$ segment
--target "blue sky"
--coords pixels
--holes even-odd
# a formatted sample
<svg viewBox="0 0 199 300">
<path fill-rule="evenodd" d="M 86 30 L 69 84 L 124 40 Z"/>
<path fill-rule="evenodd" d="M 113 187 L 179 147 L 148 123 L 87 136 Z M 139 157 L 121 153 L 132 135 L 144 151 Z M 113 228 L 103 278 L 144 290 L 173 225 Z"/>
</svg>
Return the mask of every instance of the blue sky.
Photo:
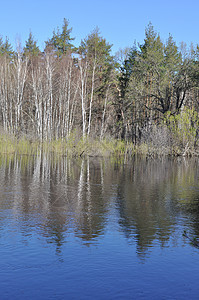
<svg viewBox="0 0 199 300">
<path fill-rule="evenodd" d="M 16 40 L 20 39 L 23 47 L 28 37 L 30 30 L 31 30 L 41 49 L 44 45 L 44 41 L 51 37 L 54 29 L 62 26 L 64 17 L 69 20 L 69 25 L 73 28 L 72 35 L 75 39 L 75 45 L 78 46 L 81 40 L 87 36 L 96 26 L 98 26 L 102 36 L 106 38 L 109 43 L 113 45 L 113 53 L 121 49 L 132 46 L 135 40 L 141 44 L 144 38 L 146 25 L 151 21 L 156 31 L 159 32 L 161 37 L 165 42 L 170 32 L 179 46 L 179 44 L 182 40 L 189 45 L 192 41 L 194 44 L 199 43 L 199 0 L 191 0 L 187 1 L 183 0 L 150 0 L 119 0 L 59 0 L 36 0 L 32 1 L 18 0 L 10 0 L 8 1 L 1 1 L 0 20 L 0 34 L 4 39 L 7 35 L 15 49 Z"/>
</svg>

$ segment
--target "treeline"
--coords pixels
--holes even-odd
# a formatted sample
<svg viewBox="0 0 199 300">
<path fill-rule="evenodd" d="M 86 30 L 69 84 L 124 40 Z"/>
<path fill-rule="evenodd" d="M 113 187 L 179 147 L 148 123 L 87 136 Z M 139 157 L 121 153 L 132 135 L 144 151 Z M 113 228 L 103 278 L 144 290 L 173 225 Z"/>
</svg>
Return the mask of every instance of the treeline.
<svg viewBox="0 0 199 300">
<path fill-rule="evenodd" d="M 19 46 L 15 52 L 8 40 L 0 39 L 0 108 L 1 124 L 4 132 L 20 136 L 25 134 L 42 141 L 61 138 L 66 140 L 74 130 L 83 137 L 91 136 L 99 138 L 112 137 L 137 143 L 142 141 L 147 142 L 157 142 L 157 137 L 167 145 L 172 136 L 177 136 L 184 145 L 190 142 L 196 147 L 198 139 L 199 83 L 199 45 L 187 47 L 183 42 L 179 48 L 170 34 L 165 44 L 154 29 L 151 23 L 146 27 L 144 44 L 135 44 L 129 49 L 122 50 L 113 57 L 111 50 L 111 45 L 100 34 L 97 28 L 84 39 L 78 48 L 73 45 L 72 29 L 65 18 L 62 28 L 54 31 L 51 38 L 45 42 L 45 49 L 41 52 L 31 32 L 23 48 Z"/>
</svg>

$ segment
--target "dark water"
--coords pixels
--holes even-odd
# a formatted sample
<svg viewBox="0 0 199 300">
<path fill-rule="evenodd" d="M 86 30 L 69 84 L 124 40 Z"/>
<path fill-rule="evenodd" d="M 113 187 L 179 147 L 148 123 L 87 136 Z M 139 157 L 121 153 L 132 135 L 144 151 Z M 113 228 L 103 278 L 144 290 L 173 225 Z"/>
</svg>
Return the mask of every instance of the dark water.
<svg viewBox="0 0 199 300">
<path fill-rule="evenodd" d="M 29 158 L 25 156 L 0 157 L 0 299 L 193 299 L 199 299 L 199 249 L 195 242 L 199 237 L 199 160 L 169 159 L 146 160 L 137 157 L 126 165 L 115 161 L 92 158 L 85 160 L 70 160 L 66 157 L 52 158 L 38 153 L 38 156 Z M 186 229 L 186 237 L 182 236 Z"/>
</svg>

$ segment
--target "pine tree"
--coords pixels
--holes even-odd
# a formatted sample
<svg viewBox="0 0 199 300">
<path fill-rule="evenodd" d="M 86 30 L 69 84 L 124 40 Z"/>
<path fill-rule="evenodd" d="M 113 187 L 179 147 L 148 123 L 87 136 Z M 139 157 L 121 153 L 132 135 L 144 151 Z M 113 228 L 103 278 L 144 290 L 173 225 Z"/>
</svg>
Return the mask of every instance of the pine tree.
<svg viewBox="0 0 199 300">
<path fill-rule="evenodd" d="M 111 47 L 113 46 L 108 43 L 107 43 L 106 39 L 100 36 L 99 28 L 96 28 L 92 33 L 88 35 L 88 37 L 81 41 L 81 44 L 79 48 L 79 52 L 82 58 L 86 59 L 90 67 L 90 71 L 94 70 L 93 69 L 94 65 L 96 70 L 96 75 L 100 82 L 102 86 L 98 89 L 103 90 L 103 86 L 109 78 L 110 72 L 113 67 L 113 58 L 111 55 Z"/>
<path fill-rule="evenodd" d="M 138 52 L 137 47 L 135 42 L 134 45 L 129 51 L 127 57 L 128 58 L 124 60 L 123 64 L 120 68 L 120 74 L 118 78 L 119 79 L 120 93 L 121 98 L 124 98 L 128 85 L 131 75 L 132 74 L 135 62 L 138 55 Z"/>
<path fill-rule="evenodd" d="M 172 110 L 179 111 L 184 101 L 187 90 L 190 88 L 185 75 L 188 69 L 186 60 L 182 61 L 182 56 L 177 47 L 171 35 L 170 34 L 165 46 L 163 43 L 159 35 L 154 29 L 150 22 L 145 31 L 144 45 L 139 45 L 139 51 L 132 69 L 132 74 L 130 78 L 131 83 L 128 89 L 128 97 L 134 98 L 136 102 L 141 102 L 143 107 L 147 109 L 150 114 L 144 114 L 151 117 L 154 111 L 153 117 L 157 118 L 156 110 L 164 114 L 168 111 Z"/>
<path fill-rule="evenodd" d="M 191 49 L 192 53 L 191 61 L 190 72 L 190 77 L 194 87 L 198 89 L 199 87 L 199 46 L 197 43 L 196 47 L 194 47 Z"/>
<path fill-rule="evenodd" d="M 72 28 L 68 28 L 69 24 L 68 19 L 67 21 L 64 17 L 64 20 L 61 33 L 59 27 L 58 27 L 56 32 L 54 29 L 52 38 L 45 42 L 46 44 L 45 50 L 50 49 L 51 49 L 56 52 L 57 56 L 60 57 L 64 54 L 66 54 L 68 51 L 75 52 L 76 49 L 75 46 L 71 43 L 74 39 L 76 39 L 71 37 Z"/>
<path fill-rule="evenodd" d="M 31 31 L 30 31 L 28 39 L 25 43 L 26 43 L 24 49 L 23 49 L 25 57 L 26 56 L 38 56 L 40 53 L 39 47 L 37 46 L 37 42 L 35 41 Z"/>
<path fill-rule="evenodd" d="M 5 55 L 10 59 L 12 59 L 14 55 L 14 52 L 12 46 L 9 42 L 9 38 L 8 40 L 7 36 L 4 43 L 2 38 L 0 38 L 0 53 L 1 55 Z"/>
<path fill-rule="evenodd" d="M 178 50 L 178 47 L 177 47 L 175 42 L 171 34 L 169 34 L 169 38 L 167 39 L 166 44 L 164 48 L 165 64 L 166 67 L 169 71 L 174 73 L 178 70 L 180 65 L 182 61 L 181 55 Z"/>
</svg>

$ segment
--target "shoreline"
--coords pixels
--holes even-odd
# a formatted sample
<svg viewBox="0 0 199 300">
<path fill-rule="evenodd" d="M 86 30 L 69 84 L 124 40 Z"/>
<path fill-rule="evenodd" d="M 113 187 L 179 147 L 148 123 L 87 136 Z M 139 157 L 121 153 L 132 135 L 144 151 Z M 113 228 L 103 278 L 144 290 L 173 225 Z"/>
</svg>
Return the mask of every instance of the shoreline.
<svg viewBox="0 0 199 300">
<path fill-rule="evenodd" d="M 3 134 L 5 135 L 0 135 L 0 155 L 10 155 L 14 154 L 25 155 L 34 155 L 41 151 L 47 153 L 51 153 L 57 155 L 66 155 L 70 157 L 78 157 L 82 158 L 87 156 L 92 157 L 124 157 L 125 159 L 129 158 L 129 159 L 136 155 L 140 155 L 144 157 L 153 158 L 165 156 L 176 157 L 199 157 L 199 151 L 191 147 L 187 144 L 185 147 L 181 147 L 173 145 L 167 147 L 163 146 L 161 147 L 155 146 L 149 143 L 140 143 L 139 145 L 135 145 L 131 142 L 122 141 L 122 140 L 106 138 L 102 140 L 90 138 L 78 138 L 73 136 L 65 140 L 61 140 L 41 141 L 30 139 L 26 137 L 18 138 Z"/>
</svg>

